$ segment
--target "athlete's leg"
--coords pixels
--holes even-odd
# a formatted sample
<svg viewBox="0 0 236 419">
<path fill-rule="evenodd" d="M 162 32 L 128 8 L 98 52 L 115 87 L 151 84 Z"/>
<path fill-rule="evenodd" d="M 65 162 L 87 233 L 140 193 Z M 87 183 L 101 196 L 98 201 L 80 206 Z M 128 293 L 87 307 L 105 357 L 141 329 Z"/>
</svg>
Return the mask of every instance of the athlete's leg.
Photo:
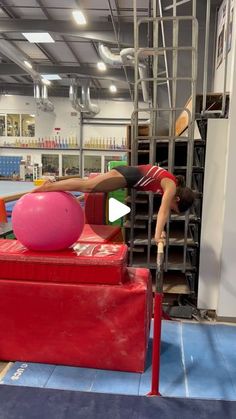
<svg viewBox="0 0 236 419">
<path fill-rule="evenodd" d="M 126 181 L 123 175 L 114 169 L 106 173 L 99 175 L 93 178 L 86 179 L 76 178 L 71 178 L 56 182 L 47 181 L 40 186 L 34 189 L 33 192 L 56 191 L 78 191 L 83 193 L 92 192 L 108 192 L 113 191 L 117 189 L 126 187 Z"/>
<path fill-rule="evenodd" d="M 121 174 L 117 171 L 113 169 L 113 170 L 110 171 L 104 174 L 98 175 L 92 178 L 86 179 L 81 179 L 81 183 L 80 190 L 82 192 L 110 192 L 127 186 L 126 181 L 122 174 Z"/>
</svg>

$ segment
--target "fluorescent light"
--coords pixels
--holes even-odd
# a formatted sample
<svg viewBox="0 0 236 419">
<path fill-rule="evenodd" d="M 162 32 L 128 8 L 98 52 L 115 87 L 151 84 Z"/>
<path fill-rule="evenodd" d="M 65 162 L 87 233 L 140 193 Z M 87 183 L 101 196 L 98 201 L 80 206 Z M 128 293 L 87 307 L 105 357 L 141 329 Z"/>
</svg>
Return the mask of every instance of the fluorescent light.
<svg viewBox="0 0 236 419">
<path fill-rule="evenodd" d="M 111 84 L 109 88 L 110 92 L 115 93 L 117 92 L 117 87 L 113 84 Z"/>
<path fill-rule="evenodd" d="M 77 24 L 81 25 L 85 25 L 87 22 L 85 17 L 82 11 L 78 10 L 76 10 L 72 11 L 72 13 L 73 17 Z"/>
<path fill-rule="evenodd" d="M 49 33 L 45 32 L 47 33 L 22 33 L 23 36 L 31 43 L 52 43 L 56 42 L 54 40 Z"/>
<path fill-rule="evenodd" d="M 61 80 L 61 77 L 57 74 L 43 74 L 41 75 L 44 79 L 49 80 Z"/>
<path fill-rule="evenodd" d="M 101 71 L 106 71 L 107 67 L 105 63 L 103 62 L 98 62 L 97 64 L 97 68 Z"/>
<path fill-rule="evenodd" d="M 12 94 L 3 94 L 3 96 L 7 97 L 14 96 Z"/>
<path fill-rule="evenodd" d="M 25 60 L 24 62 L 25 66 L 31 69 L 32 69 L 32 64 L 28 61 Z"/>
<path fill-rule="evenodd" d="M 51 83 L 52 82 L 48 80 L 43 78 L 42 76 L 42 83 L 46 85 L 50 85 Z"/>
<path fill-rule="evenodd" d="M 30 117 L 34 118 L 35 116 L 35 114 L 30 114 Z"/>
</svg>

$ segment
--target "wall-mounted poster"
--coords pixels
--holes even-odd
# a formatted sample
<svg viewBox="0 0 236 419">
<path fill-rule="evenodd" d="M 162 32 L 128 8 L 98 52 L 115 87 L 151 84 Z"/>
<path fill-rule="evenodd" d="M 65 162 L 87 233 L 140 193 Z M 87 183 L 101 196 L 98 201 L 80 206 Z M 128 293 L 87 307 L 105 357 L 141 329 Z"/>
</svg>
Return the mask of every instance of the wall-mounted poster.
<svg viewBox="0 0 236 419">
<path fill-rule="evenodd" d="M 225 37 L 226 16 L 226 8 L 227 4 L 226 0 L 224 0 L 219 10 L 218 14 L 218 18 L 217 37 L 217 47 L 216 64 L 216 68 L 218 68 L 222 62 L 223 60 L 224 49 Z"/>
<path fill-rule="evenodd" d="M 217 38 L 217 42 L 216 63 L 216 69 L 220 66 L 222 62 L 225 57 L 225 54 L 229 52 L 231 48 L 232 38 L 233 23 L 234 5 L 234 0 L 230 0 L 230 6 L 229 18 L 228 15 L 228 6 L 229 2 L 226 0 L 224 0 L 221 5 L 218 12 Z M 226 39 L 227 35 L 227 20 L 228 22 L 228 40 Z"/>
</svg>

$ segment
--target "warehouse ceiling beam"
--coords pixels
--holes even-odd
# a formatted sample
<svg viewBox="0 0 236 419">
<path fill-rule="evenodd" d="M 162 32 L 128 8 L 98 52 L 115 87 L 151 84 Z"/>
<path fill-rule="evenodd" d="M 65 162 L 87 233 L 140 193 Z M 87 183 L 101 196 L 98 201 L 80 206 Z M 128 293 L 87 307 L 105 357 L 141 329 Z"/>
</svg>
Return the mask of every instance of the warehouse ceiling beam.
<svg viewBox="0 0 236 419">
<path fill-rule="evenodd" d="M 97 79 L 109 80 L 126 81 L 125 76 L 121 70 L 117 68 L 107 68 L 106 73 L 99 73 L 96 67 L 92 68 L 85 66 L 72 66 L 60 65 L 54 64 L 56 65 L 35 65 L 34 67 L 38 73 L 43 74 L 55 74 L 76 75 L 82 77 L 89 77 Z M 28 74 L 26 69 L 20 67 L 16 64 L 10 63 L 1 63 L 0 70 L 0 75 L 6 75 L 10 76 L 19 75 L 24 75 Z M 129 80 L 132 84 L 134 77 L 132 69 L 127 69 Z"/>
<path fill-rule="evenodd" d="M 10 94 L 29 96 L 33 96 L 34 92 L 34 89 L 33 85 L 25 84 L 6 83 L 3 81 L 1 81 L 0 91 L 0 95 L 5 93 Z M 62 86 L 56 85 L 58 86 L 50 86 L 48 90 L 50 91 L 50 97 L 64 97 L 68 98 L 68 86 Z M 130 100 L 130 96 L 127 89 L 118 89 L 118 91 L 112 95 L 112 100 Z M 110 91 L 106 88 L 102 88 L 99 92 L 99 99 L 111 99 Z M 97 99 L 97 92 L 93 89 L 91 89 L 91 99 Z"/>
<path fill-rule="evenodd" d="M 113 26 L 111 22 L 99 22 L 89 23 L 83 27 L 79 27 L 72 21 L 48 20 L 26 19 L 14 19 L 8 20 L 1 18 L 0 21 L 0 33 L 25 32 L 48 32 L 62 35 L 61 34 L 89 39 L 96 41 L 115 44 L 117 43 L 115 35 L 113 31 Z M 133 45 L 133 26 L 129 23 L 122 23 L 120 30 L 120 43 L 124 46 L 128 46 Z"/>
</svg>

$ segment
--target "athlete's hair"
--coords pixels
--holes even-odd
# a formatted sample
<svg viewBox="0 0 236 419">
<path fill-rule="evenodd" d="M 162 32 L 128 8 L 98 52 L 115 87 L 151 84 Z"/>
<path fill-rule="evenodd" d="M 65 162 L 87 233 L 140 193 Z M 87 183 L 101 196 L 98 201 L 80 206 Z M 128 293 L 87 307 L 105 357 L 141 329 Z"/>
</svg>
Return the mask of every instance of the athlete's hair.
<svg viewBox="0 0 236 419">
<path fill-rule="evenodd" d="M 180 213 L 186 212 L 193 204 L 195 199 L 195 193 L 189 188 L 185 186 L 185 179 L 182 175 L 178 175 L 176 176 L 177 182 L 177 187 L 176 196 L 179 197 L 179 201 L 177 202 L 178 208 Z"/>
</svg>

